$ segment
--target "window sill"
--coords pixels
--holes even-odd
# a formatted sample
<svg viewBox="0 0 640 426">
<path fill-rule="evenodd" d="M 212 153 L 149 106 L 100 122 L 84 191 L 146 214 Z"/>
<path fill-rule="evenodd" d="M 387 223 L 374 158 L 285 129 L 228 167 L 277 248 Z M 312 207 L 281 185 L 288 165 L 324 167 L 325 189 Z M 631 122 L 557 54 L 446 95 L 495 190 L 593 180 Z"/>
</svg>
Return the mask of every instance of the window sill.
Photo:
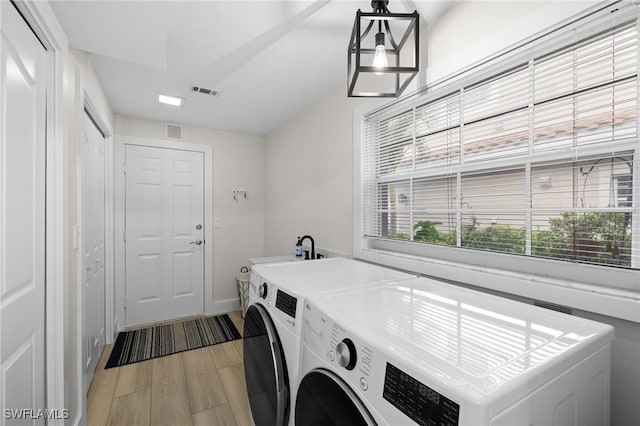
<svg viewBox="0 0 640 426">
<path fill-rule="evenodd" d="M 633 322 L 640 323 L 640 292 L 593 285 L 512 272 L 503 270 L 450 262 L 378 249 L 362 249 L 354 253 L 354 257 L 364 260 L 440 279 L 506 293 L 603 315 Z"/>
</svg>

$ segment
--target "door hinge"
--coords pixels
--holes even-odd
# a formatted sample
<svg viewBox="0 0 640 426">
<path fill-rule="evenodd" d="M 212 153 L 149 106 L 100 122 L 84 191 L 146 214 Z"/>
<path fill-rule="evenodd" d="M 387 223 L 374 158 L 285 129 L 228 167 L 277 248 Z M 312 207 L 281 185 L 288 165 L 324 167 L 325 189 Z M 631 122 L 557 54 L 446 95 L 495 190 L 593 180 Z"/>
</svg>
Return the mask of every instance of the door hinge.
<svg viewBox="0 0 640 426">
<path fill-rule="evenodd" d="M 127 240 L 127 238 L 126 227 L 123 232 L 123 239 L 125 243 Z"/>
<path fill-rule="evenodd" d="M 123 174 L 127 175 L 126 174 L 126 163 L 127 162 L 123 163 Z"/>
<path fill-rule="evenodd" d="M 123 307 L 126 311 L 127 307 L 127 298 L 123 298 Z"/>
</svg>

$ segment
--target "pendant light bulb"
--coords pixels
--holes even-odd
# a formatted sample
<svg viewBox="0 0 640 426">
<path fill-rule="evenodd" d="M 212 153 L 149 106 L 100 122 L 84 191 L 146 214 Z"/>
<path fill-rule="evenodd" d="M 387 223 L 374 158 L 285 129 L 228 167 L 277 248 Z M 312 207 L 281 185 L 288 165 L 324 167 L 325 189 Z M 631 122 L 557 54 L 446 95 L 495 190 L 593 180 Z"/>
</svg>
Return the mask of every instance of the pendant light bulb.
<svg viewBox="0 0 640 426">
<path fill-rule="evenodd" d="M 374 56 L 372 66 L 380 70 L 381 71 L 375 72 L 375 75 L 383 75 L 382 69 L 388 67 L 388 62 L 385 47 L 385 34 L 382 32 L 378 32 L 375 37 L 376 44 Z"/>
</svg>

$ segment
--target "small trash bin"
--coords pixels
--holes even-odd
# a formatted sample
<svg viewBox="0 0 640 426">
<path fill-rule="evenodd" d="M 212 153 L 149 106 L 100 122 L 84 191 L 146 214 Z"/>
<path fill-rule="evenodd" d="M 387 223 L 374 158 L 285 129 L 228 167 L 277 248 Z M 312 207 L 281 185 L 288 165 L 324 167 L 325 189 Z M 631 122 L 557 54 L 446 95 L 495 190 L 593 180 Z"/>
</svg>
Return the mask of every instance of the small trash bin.
<svg viewBox="0 0 640 426">
<path fill-rule="evenodd" d="M 249 269 L 244 265 L 236 276 L 238 288 L 241 313 L 242 318 L 244 318 L 246 314 L 248 307 L 250 274 Z"/>
</svg>

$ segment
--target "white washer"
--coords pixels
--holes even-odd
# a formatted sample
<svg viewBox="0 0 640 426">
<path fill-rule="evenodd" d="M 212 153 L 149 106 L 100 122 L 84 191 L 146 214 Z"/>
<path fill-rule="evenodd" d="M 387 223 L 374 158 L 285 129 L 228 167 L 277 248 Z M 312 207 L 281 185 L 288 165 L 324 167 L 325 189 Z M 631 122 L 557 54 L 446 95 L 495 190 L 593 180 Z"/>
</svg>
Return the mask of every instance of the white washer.
<svg viewBox="0 0 640 426">
<path fill-rule="evenodd" d="M 309 297 L 305 305 L 301 375 L 296 404 L 296 424 L 485 425 L 609 425 L 610 345 L 614 332 L 611 326 L 424 278 L 417 278 L 400 282 Z"/>
<path fill-rule="evenodd" d="M 405 280 L 416 276 L 346 258 L 327 258 L 313 261 L 258 264 L 253 267 L 250 280 L 249 307 L 245 316 L 243 345 L 245 378 L 252 415 L 256 425 L 282 426 L 294 424 L 293 408 L 299 377 L 302 319 L 305 298 L 311 294 L 320 294 L 337 290 L 377 284 L 392 280 Z"/>
</svg>

